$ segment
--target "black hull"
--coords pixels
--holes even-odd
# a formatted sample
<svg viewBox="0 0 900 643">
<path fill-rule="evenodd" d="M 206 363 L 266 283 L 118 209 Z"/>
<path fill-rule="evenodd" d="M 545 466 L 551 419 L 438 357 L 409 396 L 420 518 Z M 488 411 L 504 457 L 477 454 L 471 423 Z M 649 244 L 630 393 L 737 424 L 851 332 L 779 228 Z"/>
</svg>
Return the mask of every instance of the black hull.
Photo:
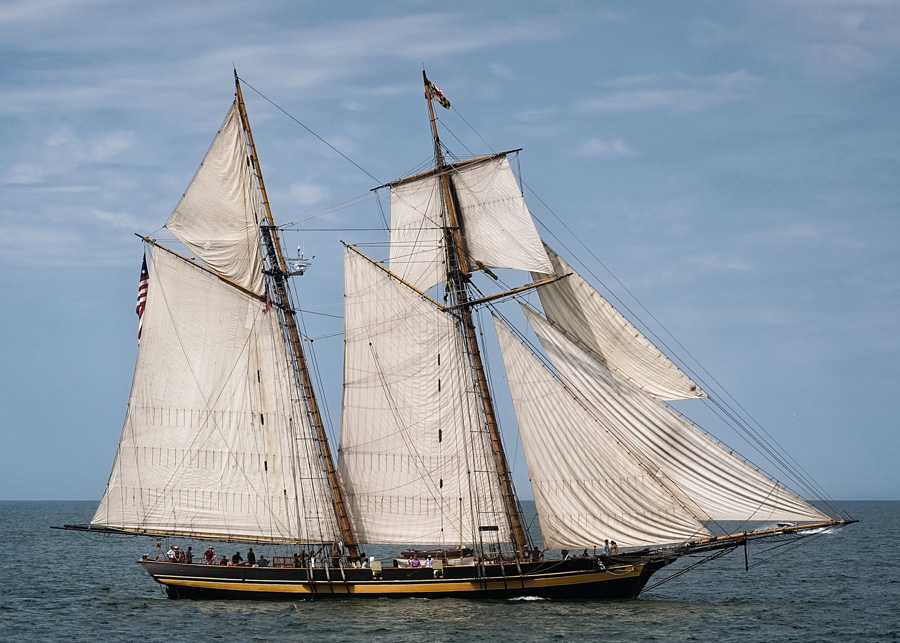
<svg viewBox="0 0 900 643">
<path fill-rule="evenodd" d="M 440 598 L 506 599 L 528 596 L 556 599 L 579 599 L 583 600 L 635 598 L 640 594 L 652 574 L 670 561 L 658 559 L 606 568 L 592 558 L 536 563 L 496 565 L 447 567 L 440 571 L 427 568 L 384 568 L 380 574 L 370 569 L 312 569 L 236 566 L 196 565 L 140 560 L 148 573 L 158 582 L 166 586 L 168 597 L 192 599 L 305 600 L 324 598 Z"/>
</svg>

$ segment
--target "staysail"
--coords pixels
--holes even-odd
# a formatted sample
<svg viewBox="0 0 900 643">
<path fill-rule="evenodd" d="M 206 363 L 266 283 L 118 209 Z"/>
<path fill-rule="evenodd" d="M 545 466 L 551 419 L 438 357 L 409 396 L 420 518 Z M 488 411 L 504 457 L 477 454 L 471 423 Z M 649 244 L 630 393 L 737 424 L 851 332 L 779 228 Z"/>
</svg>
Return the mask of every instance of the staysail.
<svg viewBox="0 0 900 643">
<path fill-rule="evenodd" d="M 651 397 L 664 400 L 693 399 L 707 395 L 663 353 L 549 247 L 544 246 L 556 275 L 567 277 L 540 288 L 538 292 L 543 310 L 548 320 L 559 326 L 604 360 L 609 368 Z"/>
<path fill-rule="evenodd" d="M 531 309 L 524 310 L 558 376 L 550 384 L 546 374 L 535 373 L 536 363 L 524 370 L 521 345 L 505 340 L 502 345 L 526 456 L 536 496 L 553 493 L 538 509 L 545 540 L 570 546 L 590 546 L 607 537 L 628 545 L 662 544 L 695 537 L 705 532 L 696 526 L 711 521 L 829 520 L 823 513 L 676 414 L 664 404 L 651 398 L 613 371 L 593 353 L 585 350 Z M 545 423 L 560 422 L 553 409 L 573 407 L 569 412 L 579 419 L 565 423 L 573 433 L 563 443 L 547 442 Z M 660 520 L 668 526 L 685 525 L 680 539 L 660 532 Z M 553 393 L 532 398 L 536 380 Z M 629 507 L 628 528 L 623 530 L 622 511 Z M 583 498 L 585 494 L 592 495 L 593 510 Z"/>
<path fill-rule="evenodd" d="M 320 542 L 338 539 L 327 485 L 319 461 L 276 309 L 189 263 L 158 248 L 152 255 L 149 289 L 135 374 L 120 443 L 108 486 L 91 524 L 134 531 L 279 542 Z"/>
<path fill-rule="evenodd" d="M 345 339 L 343 408 L 338 465 L 356 533 L 361 542 L 454 545 L 472 542 L 481 525 L 497 526 L 502 540 L 509 540 L 509 531 L 497 486 L 497 473 L 489 456 L 489 445 L 471 377 L 471 369 L 455 319 L 349 247 L 345 255 Z"/>
<path fill-rule="evenodd" d="M 608 538 L 626 546 L 679 542 L 709 533 L 691 512 L 661 486 L 656 477 L 622 450 L 615 436 L 596 420 L 589 409 L 539 362 L 529 349 L 522 344 L 503 323 L 494 318 L 519 428 L 545 547 L 555 549 L 599 546 Z"/>
</svg>

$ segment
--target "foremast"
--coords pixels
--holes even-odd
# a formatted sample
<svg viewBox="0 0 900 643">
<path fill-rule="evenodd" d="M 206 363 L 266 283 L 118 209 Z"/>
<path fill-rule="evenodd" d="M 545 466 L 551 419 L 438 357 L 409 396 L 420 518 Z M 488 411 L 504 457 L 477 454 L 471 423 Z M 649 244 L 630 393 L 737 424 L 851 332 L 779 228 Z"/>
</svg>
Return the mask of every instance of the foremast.
<svg viewBox="0 0 900 643">
<path fill-rule="evenodd" d="M 440 177 L 441 197 L 447 218 L 445 230 L 446 252 L 448 264 L 447 274 L 449 288 L 455 299 L 455 308 L 459 311 L 460 327 L 471 361 L 485 422 L 498 475 L 502 500 L 508 520 L 514 547 L 520 558 L 524 558 L 528 545 L 521 515 L 513 488 L 511 477 L 482 360 L 472 315 L 473 305 L 468 296 L 467 285 L 471 277 L 465 250 L 461 217 L 450 174 L 450 167 L 444 163 L 432 100 L 433 88 L 423 69 L 423 78 L 426 102 L 428 106 L 434 149 L 436 171 Z"/>
<path fill-rule="evenodd" d="M 236 99 L 242 123 L 250 149 L 253 168 L 256 174 L 262 203 L 265 210 L 266 224 L 262 226 L 262 237 L 271 267 L 270 274 L 277 299 L 280 303 L 291 349 L 304 392 L 305 403 L 316 438 L 329 485 L 342 540 L 351 560 L 359 557 L 359 549 L 349 519 L 342 489 L 333 460 L 326 432 L 307 363 L 294 311 L 290 304 L 287 282 L 287 265 L 284 258 L 278 233 L 271 211 L 259 162 L 243 98 L 239 78 L 235 70 L 235 85 Z"/>
</svg>

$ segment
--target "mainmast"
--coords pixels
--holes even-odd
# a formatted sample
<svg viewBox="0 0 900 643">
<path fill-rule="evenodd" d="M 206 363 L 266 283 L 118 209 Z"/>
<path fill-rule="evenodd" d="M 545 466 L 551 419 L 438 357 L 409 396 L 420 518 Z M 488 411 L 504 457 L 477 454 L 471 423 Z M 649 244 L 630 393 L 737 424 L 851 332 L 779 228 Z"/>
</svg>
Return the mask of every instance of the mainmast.
<svg viewBox="0 0 900 643">
<path fill-rule="evenodd" d="M 311 423 L 314 430 L 330 487 L 343 542 L 351 559 L 358 558 L 358 547 L 348 516 L 341 486 L 338 478 L 305 356 L 294 312 L 290 305 L 287 286 L 287 266 L 282 252 L 280 240 L 271 211 L 243 99 L 238 75 L 235 70 L 236 97 L 243 126 L 251 151 L 251 158 L 257 177 L 262 201 L 266 215 L 266 225 L 262 226 L 263 237 L 272 270 L 271 274 L 277 298 L 281 305 L 289 340 L 304 391 L 304 396 Z"/>
<path fill-rule="evenodd" d="M 511 476 L 504 451 L 477 339 L 472 314 L 473 305 L 469 300 L 466 285 L 470 278 L 462 231 L 462 222 L 448 167 L 444 163 L 432 101 L 434 88 L 423 71 L 426 102 L 428 106 L 434 146 L 436 170 L 440 174 L 442 198 L 447 216 L 445 235 L 447 244 L 448 280 L 455 297 L 461 320 L 461 329 L 469 352 L 499 478 L 502 498 L 509 521 L 513 544 L 520 557 L 525 558 L 527 543 L 522 520 L 512 485 Z"/>
</svg>

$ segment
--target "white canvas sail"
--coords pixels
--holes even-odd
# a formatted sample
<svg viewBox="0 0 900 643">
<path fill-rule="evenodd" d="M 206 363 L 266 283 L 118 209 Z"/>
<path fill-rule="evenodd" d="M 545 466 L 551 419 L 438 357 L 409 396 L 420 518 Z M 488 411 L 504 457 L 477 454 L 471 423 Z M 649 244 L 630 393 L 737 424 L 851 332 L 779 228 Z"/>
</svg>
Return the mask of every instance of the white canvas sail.
<svg viewBox="0 0 900 643">
<path fill-rule="evenodd" d="M 512 268 L 550 274 L 552 269 L 506 156 L 500 155 L 449 169 L 461 219 L 460 223 L 470 269 L 489 268 Z M 391 187 L 391 237 L 390 266 L 392 271 L 418 289 L 423 291 L 446 279 L 443 206 L 440 177 L 436 175 L 428 175 L 399 183 Z"/>
<path fill-rule="evenodd" d="M 610 369 L 601 361 L 571 341 L 537 314 L 526 308 L 526 316 L 537 334 L 546 353 L 568 391 L 575 394 L 596 420 L 616 438 L 626 452 L 646 469 L 655 473 L 661 484 L 701 520 L 729 521 L 764 520 L 792 520 L 817 521 L 828 520 L 827 516 L 675 413 L 664 404 L 645 395 Z"/>
<path fill-rule="evenodd" d="M 389 264 L 392 272 L 421 291 L 427 290 L 436 284 L 446 281 L 447 271 L 445 255 L 442 206 L 439 179 L 436 175 L 400 184 L 391 188 L 391 219 Z"/>
<path fill-rule="evenodd" d="M 309 542 L 335 541 L 338 534 L 329 492 L 289 358 L 277 311 L 205 272 L 159 249 L 153 252 L 141 343 L 124 427 L 108 486 L 91 524 L 138 531 L 266 541 Z"/>
<path fill-rule="evenodd" d="M 258 293 L 263 293 L 263 262 L 260 246 L 259 226 L 262 216 L 259 192 L 249 155 L 237 103 L 234 102 L 206 156 L 188 188 L 167 222 L 166 227 L 210 268 L 224 277 Z"/>
<path fill-rule="evenodd" d="M 502 155 L 486 161 L 462 167 L 452 175 L 462 219 L 462 225 L 470 267 L 508 268 L 552 274 L 552 269 L 506 155 Z"/>
<path fill-rule="evenodd" d="M 648 395 L 663 400 L 673 400 L 706 397 L 705 393 L 665 355 L 549 247 L 545 247 L 555 274 L 569 276 L 538 289 L 541 305 L 548 319 L 565 330 L 604 360 L 608 367 Z M 543 276 L 535 274 L 535 281 Z"/>
<path fill-rule="evenodd" d="M 509 541 L 509 530 L 500 499 L 497 476 L 459 330 L 454 319 L 349 248 L 345 260 L 345 331 L 344 384 L 339 459 L 339 469 L 355 531 L 360 542 L 447 545 L 471 544 L 481 525 L 499 526 L 501 540 Z"/>
<path fill-rule="evenodd" d="M 616 436 L 595 419 L 589 410 L 548 371 L 505 325 L 494 319 L 524 449 L 545 548 L 589 548 L 601 545 L 606 538 L 625 546 L 641 546 L 684 541 L 709 534 L 696 517 L 662 486 L 656 476 L 623 450 Z"/>
</svg>

